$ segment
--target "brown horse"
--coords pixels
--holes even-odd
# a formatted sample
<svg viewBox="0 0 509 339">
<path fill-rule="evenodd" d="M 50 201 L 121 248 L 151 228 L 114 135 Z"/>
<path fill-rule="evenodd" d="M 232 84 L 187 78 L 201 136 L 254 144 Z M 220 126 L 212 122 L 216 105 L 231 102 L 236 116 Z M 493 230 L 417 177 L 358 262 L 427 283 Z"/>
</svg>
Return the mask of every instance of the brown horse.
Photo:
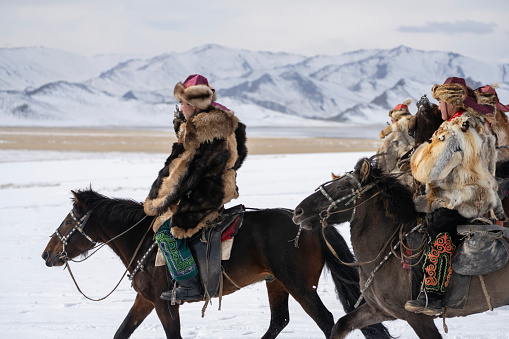
<svg viewBox="0 0 509 339">
<path fill-rule="evenodd" d="M 227 295 L 251 284 L 265 280 L 271 312 L 270 327 L 262 338 L 275 338 L 289 322 L 288 300 L 290 293 L 328 338 L 334 324 L 333 316 L 326 308 L 317 293 L 316 288 L 324 263 L 331 271 L 337 294 L 347 312 L 353 309 L 353 305 L 359 296 L 358 275 L 356 270 L 337 261 L 325 244 L 319 230 L 302 231 L 298 239 L 298 248 L 294 241 L 300 228 L 292 222 L 292 212 L 284 209 L 267 209 L 256 211 L 246 212 L 242 226 L 235 237 L 230 259 L 221 263 L 225 273 L 223 294 Z M 129 200 L 108 198 L 91 190 L 74 192 L 73 208 L 52 237 L 42 255 L 48 267 L 63 266 L 65 257 L 73 258 L 89 250 L 92 243 L 106 243 L 119 257 L 132 275 L 133 267 L 129 263 L 136 263 L 153 243 L 153 233 L 151 229 L 151 217 L 145 217 L 142 204 Z M 134 304 L 116 333 L 114 338 L 128 338 L 150 313 L 155 308 L 168 338 L 180 338 L 179 305 L 170 306 L 175 319 L 172 319 L 168 304 L 158 296 L 168 289 L 165 267 L 155 267 L 155 250 L 147 256 L 144 269 L 134 276 L 133 286 L 137 294 Z M 333 238 L 332 247 L 345 262 L 353 262 L 353 256 L 344 240 L 337 231 L 332 229 L 326 235 Z M 390 338 L 387 330 L 381 323 L 362 330 L 366 338 Z M 141 247 L 137 255 L 135 250 L 141 242 Z M 137 225 L 131 230 L 123 234 L 132 225 Z"/>
<path fill-rule="evenodd" d="M 320 190 L 303 200 L 294 211 L 294 222 L 319 225 L 318 221 L 322 219 L 322 225 L 346 222 L 350 220 L 351 240 L 354 252 L 360 266 L 360 286 L 365 286 L 367 279 L 373 279 L 364 292 L 366 303 L 339 319 L 333 329 L 332 338 L 343 338 L 354 329 L 389 320 L 401 319 L 406 321 L 420 338 L 442 338 L 431 317 L 409 312 L 404 309 L 405 302 L 411 299 L 411 270 L 402 269 L 400 259 L 392 255 L 383 263 L 384 257 L 391 252 L 390 246 L 398 243 L 400 228 L 403 235 L 415 228 L 418 215 L 414 208 L 411 192 L 391 175 L 384 174 L 371 159 L 363 158 L 356 165 L 354 171 L 321 186 Z M 509 265 L 500 270 L 486 275 L 484 280 L 494 308 L 509 304 L 509 290 L 506 285 L 509 278 Z M 488 304 L 479 279 L 472 279 L 466 305 L 463 309 L 446 309 L 445 316 L 449 318 L 484 312 L 488 310 Z"/>
</svg>

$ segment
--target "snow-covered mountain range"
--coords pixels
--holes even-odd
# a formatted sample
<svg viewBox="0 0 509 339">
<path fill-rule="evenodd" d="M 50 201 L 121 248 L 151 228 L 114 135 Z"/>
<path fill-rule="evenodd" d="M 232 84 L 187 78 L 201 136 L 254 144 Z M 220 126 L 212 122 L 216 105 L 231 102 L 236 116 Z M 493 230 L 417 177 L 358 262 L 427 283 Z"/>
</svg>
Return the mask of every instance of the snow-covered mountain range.
<svg viewBox="0 0 509 339">
<path fill-rule="evenodd" d="M 416 101 L 425 93 L 431 100 L 430 89 L 434 83 L 441 83 L 449 76 L 464 77 L 471 87 L 499 83 L 499 97 L 503 103 L 509 103 L 509 64 L 492 65 L 454 53 L 417 50 L 402 46 L 389 50 L 361 50 L 334 56 L 319 55 L 311 57 L 296 54 L 263 52 L 229 48 L 217 45 L 206 45 L 181 53 L 169 53 L 148 58 L 130 55 L 103 55 L 88 57 L 43 47 L 0 48 L 0 126 L 65 126 L 156 127 L 169 125 L 176 102 L 173 96 L 173 87 L 178 81 L 182 81 L 190 74 L 199 73 L 205 75 L 217 90 L 218 101 L 234 110 L 244 122 L 252 126 L 322 126 L 340 122 L 354 124 L 378 124 L 388 120 L 387 111 L 409 97 Z M 410 109 L 413 114 L 416 109 L 413 105 Z"/>
</svg>

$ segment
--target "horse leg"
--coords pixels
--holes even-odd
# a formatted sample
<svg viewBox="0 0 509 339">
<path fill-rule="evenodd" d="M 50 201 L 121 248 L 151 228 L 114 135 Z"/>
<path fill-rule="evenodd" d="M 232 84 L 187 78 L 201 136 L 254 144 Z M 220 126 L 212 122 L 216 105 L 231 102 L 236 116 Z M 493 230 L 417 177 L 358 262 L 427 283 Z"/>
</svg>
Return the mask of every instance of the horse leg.
<svg viewBox="0 0 509 339">
<path fill-rule="evenodd" d="M 438 330 L 436 326 L 432 317 L 426 315 L 420 314 L 412 314 L 405 319 L 415 332 L 419 338 L 424 339 L 439 339 L 443 337 Z"/>
<path fill-rule="evenodd" d="M 294 285 L 300 281 L 294 281 L 284 285 L 285 287 L 296 301 L 302 306 L 304 310 L 315 322 L 323 332 L 326 338 L 330 338 L 331 330 L 334 324 L 334 319 L 332 313 L 328 311 L 319 296 L 315 288 L 308 288 L 304 286 L 296 286 Z"/>
<path fill-rule="evenodd" d="M 277 280 L 273 280 L 272 282 L 266 281 L 269 303 L 271 311 L 271 319 L 269 328 L 262 338 L 263 339 L 276 338 L 279 333 L 286 327 L 289 322 L 289 311 L 288 306 L 289 294 L 284 288 L 282 284 Z"/>
<path fill-rule="evenodd" d="M 115 334 L 114 339 L 118 339 L 129 338 L 136 329 L 152 311 L 154 309 L 154 305 L 146 299 L 139 294 L 137 294 L 135 301 L 128 314 L 118 329 Z"/>
<path fill-rule="evenodd" d="M 167 338 L 176 339 L 181 339 L 179 309 L 179 305 L 172 306 L 172 312 L 176 320 L 173 320 L 169 311 L 168 306 L 168 302 L 164 300 L 157 298 L 155 308 L 158 316 L 164 329 Z"/>
<path fill-rule="evenodd" d="M 395 318 L 385 315 L 385 313 L 379 310 L 375 310 L 367 304 L 363 304 L 363 305 L 341 317 L 336 323 L 332 329 L 331 339 L 339 339 L 344 338 L 352 331 L 356 329 L 360 329 L 368 326 L 380 323 L 384 321 L 390 320 L 394 320 Z"/>
</svg>

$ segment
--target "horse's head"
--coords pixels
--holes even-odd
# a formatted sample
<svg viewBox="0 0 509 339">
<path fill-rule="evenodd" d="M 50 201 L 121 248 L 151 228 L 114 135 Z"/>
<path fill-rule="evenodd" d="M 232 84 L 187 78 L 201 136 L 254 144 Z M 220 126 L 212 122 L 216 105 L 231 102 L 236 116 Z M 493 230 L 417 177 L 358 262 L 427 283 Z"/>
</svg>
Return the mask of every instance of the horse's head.
<svg viewBox="0 0 509 339">
<path fill-rule="evenodd" d="M 74 198 L 73 208 L 65 218 L 52 236 L 41 256 L 45 261 L 48 267 L 64 265 L 68 258 L 74 258 L 84 253 L 93 247 L 97 241 L 98 235 L 92 227 L 86 227 L 92 212 L 80 199 L 80 191 L 76 192 L 72 191 Z"/>
<path fill-rule="evenodd" d="M 371 164 L 371 159 L 364 158 L 359 161 L 355 167 L 354 171 L 341 176 L 337 176 L 333 174 L 333 180 L 327 182 L 319 186 L 314 193 L 306 198 L 295 208 L 293 220 L 296 224 L 299 224 L 306 228 L 312 227 L 318 225 L 317 221 L 322 220 L 326 220 L 330 223 L 341 223 L 351 220 L 360 198 L 368 191 L 375 186 L 372 173 L 373 168 Z"/>
<path fill-rule="evenodd" d="M 325 183 L 318 187 L 314 193 L 305 199 L 295 208 L 293 221 L 303 226 L 317 226 L 320 219 L 324 225 L 341 223 L 351 221 L 356 217 L 356 209 L 376 195 L 380 196 L 381 206 L 383 215 L 394 220 L 403 221 L 411 220 L 416 214 L 412 199 L 412 195 L 409 189 L 402 185 L 394 175 L 386 175 L 374 162 L 375 157 L 359 159 L 353 171 L 331 181 Z"/>
</svg>

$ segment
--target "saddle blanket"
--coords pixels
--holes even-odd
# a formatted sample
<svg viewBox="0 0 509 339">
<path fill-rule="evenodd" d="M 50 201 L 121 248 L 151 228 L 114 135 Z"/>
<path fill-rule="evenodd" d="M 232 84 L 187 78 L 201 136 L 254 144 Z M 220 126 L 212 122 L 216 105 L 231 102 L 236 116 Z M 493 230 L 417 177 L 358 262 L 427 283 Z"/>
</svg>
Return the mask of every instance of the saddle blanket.
<svg viewBox="0 0 509 339">
<path fill-rule="evenodd" d="M 223 232 L 221 236 L 221 260 L 229 260 L 233 244 L 234 234 L 238 225 L 239 220 L 241 216 L 237 216 L 231 225 L 226 228 Z M 166 265 L 164 257 L 160 249 L 158 249 L 155 262 L 155 266 L 162 266 Z"/>
</svg>

